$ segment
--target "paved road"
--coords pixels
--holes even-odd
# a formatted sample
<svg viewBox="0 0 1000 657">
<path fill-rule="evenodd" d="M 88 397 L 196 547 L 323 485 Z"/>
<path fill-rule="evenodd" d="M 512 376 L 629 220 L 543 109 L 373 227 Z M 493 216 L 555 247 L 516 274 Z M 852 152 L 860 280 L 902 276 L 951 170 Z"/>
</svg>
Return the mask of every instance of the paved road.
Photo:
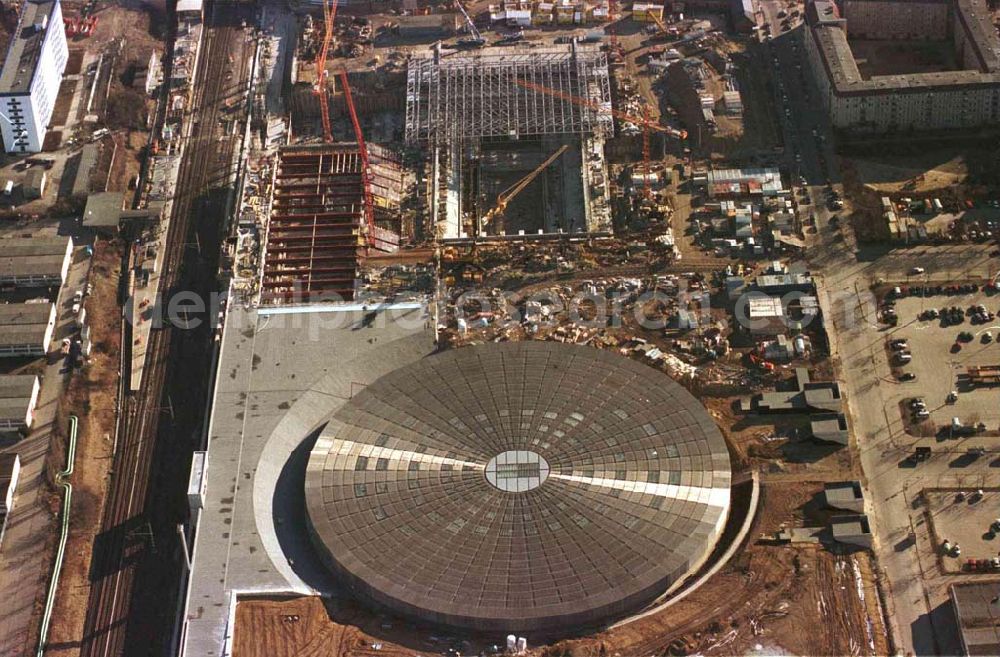
<svg viewBox="0 0 1000 657">
<path fill-rule="evenodd" d="M 924 267 L 928 281 L 948 281 L 995 275 L 997 266 L 986 245 L 918 246 L 892 249 L 876 245 L 856 246 L 850 227 L 830 220 L 835 213 L 827 207 L 829 189 L 842 193 L 837 176 L 833 132 L 818 105 L 804 58 L 801 26 L 781 34 L 777 12 L 784 4 L 776 0 L 763 0 L 762 11 L 775 36 L 766 46 L 772 67 L 773 88 L 786 144 L 785 157 L 795 183 L 803 178 L 809 202 L 802 213 L 816 218 L 807 224 L 808 264 L 820 283 L 819 295 L 849 409 L 850 421 L 863 473 L 868 511 L 876 538 L 875 549 L 887 588 L 890 626 L 899 652 L 925 655 L 958 653 L 960 649 L 947 594 L 947 585 L 962 578 L 942 577 L 936 567 L 935 548 L 928 537 L 921 507 L 913 502 L 922 488 L 932 486 L 980 487 L 1000 479 L 986 458 L 958 470 L 950 465 L 954 457 L 942 453 L 916 468 L 901 467 L 915 441 L 904 432 L 896 405 L 904 386 L 893 379 L 884 350 L 885 329 L 875 324 L 875 307 L 868 288 L 878 280 L 905 282 L 913 266 Z M 913 384 L 904 394 L 919 394 L 919 384 Z"/>
<path fill-rule="evenodd" d="M 883 330 L 871 323 L 872 309 L 863 285 L 868 279 L 861 264 L 844 261 L 839 271 L 834 267 L 825 268 L 819 297 L 827 319 L 833 355 L 838 361 L 866 486 L 867 509 L 876 535 L 876 552 L 891 594 L 890 619 L 900 652 L 919 654 L 956 654 L 959 650 L 947 601 L 947 584 L 956 578 L 942 578 L 935 565 L 933 548 L 923 528 L 922 513 L 911 505 L 917 493 L 926 486 L 979 487 L 998 480 L 995 469 L 988 467 L 989 459 L 982 459 L 958 471 L 950 465 L 953 456 L 942 454 L 915 469 L 901 466 L 915 441 L 904 432 L 895 402 L 905 385 L 908 394 L 919 393 L 919 386 L 894 381 L 885 355 Z M 857 285 L 856 303 L 850 303 L 849 294 L 837 300 L 838 292 Z M 858 309 L 867 306 L 863 314 Z"/>
</svg>

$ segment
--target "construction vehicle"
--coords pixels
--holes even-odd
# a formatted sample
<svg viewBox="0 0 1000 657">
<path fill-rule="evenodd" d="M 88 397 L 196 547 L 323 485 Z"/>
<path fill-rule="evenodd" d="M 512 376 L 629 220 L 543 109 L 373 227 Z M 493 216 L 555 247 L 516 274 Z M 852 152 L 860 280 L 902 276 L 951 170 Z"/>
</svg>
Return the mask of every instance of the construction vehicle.
<svg viewBox="0 0 1000 657">
<path fill-rule="evenodd" d="M 486 41 L 478 29 L 462 4 L 460 0 L 455 0 L 455 3 L 464 19 L 469 36 L 459 38 L 457 42 L 458 46 L 462 48 L 479 48 L 486 45 Z"/>
<path fill-rule="evenodd" d="M 676 35 L 670 33 L 669 29 L 660 16 L 659 16 L 654 12 L 650 12 L 648 14 L 656 26 L 657 32 L 652 36 L 659 40 L 665 40 L 671 38 Z"/>
<path fill-rule="evenodd" d="M 969 384 L 973 386 L 983 385 L 986 386 L 1000 384 L 1000 366 L 993 365 L 991 366 L 973 366 L 967 367 L 966 372 Z"/>
<path fill-rule="evenodd" d="M 504 35 L 497 41 L 497 45 L 505 45 L 517 43 L 525 39 L 525 35 L 523 29 L 516 32 Z"/>
<path fill-rule="evenodd" d="M 750 352 L 748 355 L 748 359 L 752 365 L 758 367 L 767 372 L 773 372 L 775 369 L 775 365 L 769 361 L 766 360 L 756 353 Z"/>
<path fill-rule="evenodd" d="M 482 225 L 484 229 L 489 226 L 491 222 L 502 216 L 509 202 L 528 186 L 532 181 L 569 149 L 569 145 L 563 145 L 532 171 L 499 194 L 494 207 L 482 217 Z"/>
</svg>

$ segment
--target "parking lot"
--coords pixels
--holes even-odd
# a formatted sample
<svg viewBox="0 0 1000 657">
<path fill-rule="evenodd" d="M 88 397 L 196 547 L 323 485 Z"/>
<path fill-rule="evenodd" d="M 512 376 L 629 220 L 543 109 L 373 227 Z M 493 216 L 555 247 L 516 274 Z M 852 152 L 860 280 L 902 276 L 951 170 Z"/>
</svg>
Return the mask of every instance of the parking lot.
<svg viewBox="0 0 1000 657">
<path fill-rule="evenodd" d="M 964 426 L 986 424 L 986 431 L 995 435 L 1000 429 L 1000 386 L 971 386 L 965 378 L 966 368 L 971 366 L 1000 365 L 1000 345 L 996 342 L 1000 334 L 1000 319 L 974 323 L 967 313 L 970 306 L 982 304 L 989 312 L 996 313 L 1000 308 L 1000 294 L 979 291 L 971 294 L 939 294 L 928 296 L 906 296 L 896 300 L 896 313 L 899 319 L 898 327 L 887 333 L 887 340 L 905 338 L 913 360 L 904 365 L 897 365 L 897 358 L 889 357 L 897 373 L 912 372 L 917 379 L 896 385 L 895 403 L 915 397 L 922 397 L 930 414 L 930 421 L 937 425 L 939 439 L 947 439 L 953 419 L 957 416 Z M 962 313 L 961 323 L 954 324 L 939 317 L 933 319 L 918 319 L 929 309 L 940 310 L 956 306 Z M 957 398 L 949 403 L 948 398 L 951 391 L 957 392 Z M 908 404 L 902 404 L 900 412 L 909 413 Z M 1000 447 L 1000 441 L 993 437 L 991 441 Z M 959 335 L 964 333 L 964 341 L 959 341 Z"/>
<path fill-rule="evenodd" d="M 999 516 L 1000 493 L 995 489 L 985 490 L 981 500 L 973 491 L 935 490 L 924 490 L 925 511 L 928 515 L 933 532 L 932 541 L 937 547 L 940 565 L 945 572 L 969 572 L 968 559 L 980 560 L 996 558 L 1000 549 L 1000 535 L 991 531 L 991 525 Z M 946 540 L 953 551 L 947 554 L 943 548 Z M 961 553 L 955 557 L 954 547 L 957 543 Z"/>
</svg>

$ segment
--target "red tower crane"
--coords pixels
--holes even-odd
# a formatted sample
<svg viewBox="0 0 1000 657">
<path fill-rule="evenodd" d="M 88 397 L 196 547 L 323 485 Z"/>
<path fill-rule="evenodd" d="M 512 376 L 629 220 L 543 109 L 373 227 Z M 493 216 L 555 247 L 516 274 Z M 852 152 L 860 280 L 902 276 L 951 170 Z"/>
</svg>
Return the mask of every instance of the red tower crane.
<svg viewBox="0 0 1000 657">
<path fill-rule="evenodd" d="M 646 199 L 651 198 L 651 190 L 649 178 L 651 154 L 649 132 L 652 130 L 663 133 L 680 140 L 687 139 L 687 131 L 661 125 L 650 118 L 650 109 L 648 104 L 643 104 L 641 117 L 603 106 L 598 102 L 553 89 L 534 83 L 519 79 L 515 82 L 522 87 L 543 93 L 579 105 L 598 110 L 610 111 L 612 115 L 620 119 L 634 124 L 642 128 L 643 181 L 643 194 Z"/>
<path fill-rule="evenodd" d="M 687 132 L 662 125 L 650 119 L 630 114 L 613 108 L 609 108 L 596 101 L 591 100 L 524 80 L 516 79 L 516 84 L 525 88 L 552 96 L 572 103 L 599 111 L 608 111 L 614 116 L 620 119 L 651 130 L 664 133 L 678 139 L 682 140 L 687 138 Z M 644 112 L 648 118 L 648 107 Z"/>
<path fill-rule="evenodd" d="M 642 143 L 643 167 L 643 195 L 646 200 L 651 199 L 651 192 L 650 175 L 651 169 L 650 162 L 651 158 L 650 153 L 650 144 L 649 127 L 652 122 L 650 118 L 649 106 L 644 103 L 643 108 Z"/>
<path fill-rule="evenodd" d="M 337 6 L 337 0 L 323 0 L 324 34 L 316 64 L 316 84 L 314 88 L 315 93 L 319 96 L 319 100 L 322 122 L 323 138 L 325 142 L 329 143 L 333 141 L 328 102 L 328 96 L 326 86 L 326 68 L 330 45 L 333 39 Z"/>
<path fill-rule="evenodd" d="M 620 19 L 617 0 L 609 0 L 609 24 L 607 30 L 609 35 L 610 47 L 610 52 L 613 53 L 614 57 L 623 62 L 625 61 L 625 53 L 618 40 L 617 33 L 617 28 L 615 24 Z"/>
<path fill-rule="evenodd" d="M 361 162 L 361 174 L 364 198 L 364 213 L 367 230 L 367 238 L 369 249 L 375 245 L 375 232 L 374 205 L 371 184 L 371 176 L 370 165 L 367 148 L 353 101 L 346 70 L 342 70 L 339 75 L 342 88 L 358 146 Z"/>
</svg>

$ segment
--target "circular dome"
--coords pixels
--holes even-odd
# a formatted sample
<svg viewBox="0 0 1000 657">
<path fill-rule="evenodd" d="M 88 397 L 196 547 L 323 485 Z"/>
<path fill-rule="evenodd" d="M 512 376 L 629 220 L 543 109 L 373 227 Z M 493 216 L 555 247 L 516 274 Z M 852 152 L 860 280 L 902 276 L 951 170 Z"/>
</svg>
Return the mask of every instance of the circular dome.
<svg viewBox="0 0 1000 657">
<path fill-rule="evenodd" d="M 467 347 L 432 356 L 383 376 L 338 409 L 315 445 L 307 468 L 306 493 L 311 535 L 324 561 L 359 593 L 391 609 L 429 621 L 479 630 L 536 630 L 595 623 L 655 598 L 708 557 L 726 521 L 730 498 L 731 465 L 724 440 L 698 400 L 666 375 L 622 357 L 590 348 L 543 342 L 520 342 Z"/>
</svg>

